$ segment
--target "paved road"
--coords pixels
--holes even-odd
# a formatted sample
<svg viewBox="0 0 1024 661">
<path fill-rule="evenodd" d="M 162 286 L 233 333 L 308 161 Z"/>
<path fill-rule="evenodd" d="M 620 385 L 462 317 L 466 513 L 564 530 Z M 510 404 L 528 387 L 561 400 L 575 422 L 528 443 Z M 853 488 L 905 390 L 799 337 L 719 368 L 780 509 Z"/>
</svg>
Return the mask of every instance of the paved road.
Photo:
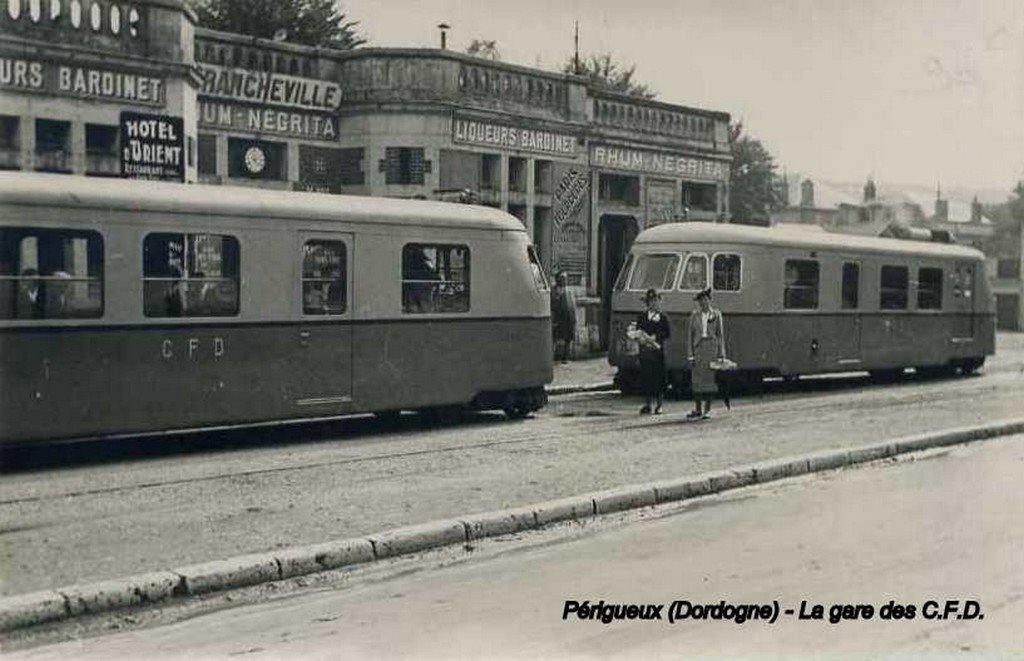
<svg viewBox="0 0 1024 661">
<path fill-rule="evenodd" d="M 243 656 L 254 658 L 642 658 L 807 656 L 824 651 L 847 659 L 871 655 L 942 656 L 967 652 L 988 658 L 1024 654 L 1024 500 L 1020 486 L 1024 476 L 1024 435 L 919 455 L 916 459 L 812 476 L 664 509 L 647 519 L 634 514 L 581 533 L 569 527 L 492 544 L 482 557 L 448 565 L 427 558 L 416 570 L 404 565 L 385 578 L 357 579 L 342 589 L 299 593 L 287 598 L 215 612 L 174 624 L 14 653 L 10 659 L 221 658 Z M 566 600 L 663 605 L 663 619 L 674 599 L 700 603 L 769 604 L 778 599 L 783 612 L 776 623 L 701 620 L 600 622 L 563 616 Z M 968 620 L 925 618 L 943 611 L 947 600 L 974 601 L 982 617 Z M 871 605 L 870 619 L 830 621 L 835 604 Z M 890 602 L 916 607 L 913 620 L 883 620 L 881 608 Z M 820 603 L 823 619 L 800 619 L 802 600 L 809 616 Z"/>
<path fill-rule="evenodd" d="M 859 378 L 771 386 L 767 394 L 736 402 L 732 410 L 707 423 L 684 423 L 687 402 L 671 403 L 667 415 L 638 417 L 638 401 L 611 394 L 561 397 L 534 419 L 512 423 L 497 415 L 477 415 L 458 425 L 427 427 L 413 415 L 394 428 L 384 428 L 371 419 L 301 428 L 288 433 L 267 431 L 189 440 L 160 439 L 136 444 L 130 453 L 121 445 L 105 461 L 46 468 L 0 476 L 0 594 L 13 594 L 128 575 L 242 554 L 377 532 L 387 528 L 520 505 L 655 479 L 671 478 L 770 458 L 1021 416 L 1024 375 L 1024 343 L 1015 335 L 1001 337 L 999 351 L 981 376 L 877 386 Z"/>
</svg>

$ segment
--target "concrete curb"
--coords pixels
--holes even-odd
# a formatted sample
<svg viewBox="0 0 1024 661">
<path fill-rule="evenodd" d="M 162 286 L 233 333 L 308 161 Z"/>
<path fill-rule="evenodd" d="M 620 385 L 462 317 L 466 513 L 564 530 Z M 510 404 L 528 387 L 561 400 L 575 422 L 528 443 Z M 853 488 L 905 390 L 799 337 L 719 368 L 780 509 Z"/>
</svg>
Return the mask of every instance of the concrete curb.
<svg viewBox="0 0 1024 661">
<path fill-rule="evenodd" d="M 1024 419 L 922 434 L 872 444 L 765 461 L 681 478 L 634 485 L 521 507 L 383 531 L 363 538 L 346 539 L 193 565 L 168 571 L 0 598 L 0 633 L 48 622 L 144 604 L 156 603 L 172 598 L 227 590 L 424 551 L 454 544 L 466 544 L 479 539 L 540 528 L 555 522 L 583 519 L 608 513 L 679 501 L 819 471 L 823 471 L 932 448 L 977 441 L 1024 432 Z"/>
<path fill-rule="evenodd" d="M 545 387 L 546 393 L 550 396 L 554 396 L 578 393 L 612 391 L 617 389 L 613 382 L 609 381 L 589 384 L 584 384 L 554 385 Z"/>
</svg>

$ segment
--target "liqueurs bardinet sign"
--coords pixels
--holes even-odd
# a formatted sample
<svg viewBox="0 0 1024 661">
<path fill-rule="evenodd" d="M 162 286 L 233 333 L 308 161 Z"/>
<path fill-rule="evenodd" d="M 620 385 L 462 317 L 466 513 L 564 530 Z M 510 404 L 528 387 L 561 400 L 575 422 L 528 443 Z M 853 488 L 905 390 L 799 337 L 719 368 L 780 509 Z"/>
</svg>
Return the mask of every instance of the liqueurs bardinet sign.
<svg viewBox="0 0 1024 661">
<path fill-rule="evenodd" d="M 511 125 L 492 123 L 454 117 L 453 122 L 453 142 L 489 146 L 573 157 L 578 154 L 578 142 L 576 136 L 553 132 L 523 128 Z"/>
<path fill-rule="evenodd" d="M 130 178 L 184 181 L 184 126 L 183 119 L 179 117 L 149 115 L 125 111 L 120 114 L 121 146 L 121 169 L 123 177 Z"/>
<path fill-rule="evenodd" d="M 726 163 L 707 159 L 601 145 L 591 147 L 590 157 L 592 165 L 599 167 L 638 171 L 659 174 L 722 181 L 728 179 L 728 169 Z"/>
<path fill-rule="evenodd" d="M 75 66 L 18 58 L 0 57 L 0 88 L 18 91 L 42 92 L 74 97 L 110 100 L 149 105 L 163 105 L 164 82 L 161 78 L 104 68 Z"/>
<path fill-rule="evenodd" d="M 201 65 L 200 70 L 203 81 L 199 96 L 232 100 L 263 105 L 273 105 L 325 112 L 335 111 L 340 105 L 342 98 L 341 86 L 332 82 L 286 75 L 273 72 L 254 71 L 209 65 Z"/>
</svg>

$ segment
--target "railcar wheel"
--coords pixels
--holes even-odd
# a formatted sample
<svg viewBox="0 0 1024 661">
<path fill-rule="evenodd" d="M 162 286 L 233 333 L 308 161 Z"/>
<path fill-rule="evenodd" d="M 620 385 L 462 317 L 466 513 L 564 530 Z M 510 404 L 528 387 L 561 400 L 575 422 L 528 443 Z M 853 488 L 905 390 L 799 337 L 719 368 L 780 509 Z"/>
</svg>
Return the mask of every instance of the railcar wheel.
<svg viewBox="0 0 1024 661">
<path fill-rule="evenodd" d="M 891 383 L 897 381 L 903 374 L 903 369 L 885 369 L 883 370 L 873 370 L 869 372 L 871 380 L 877 383 Z"/>
<path fill-rule="evenodd" d="M 401 410 L 388 410 L 386 411 L 377 411 L 372 414 L 382 423 L 388 425 L 394 425 L 401 419 Z"/>
<path fill-rule="evenodd" d="M 966 359 L 960 362 L 958 366 L 962 375 L 967 376 L 976 373 L 983 365 L 985 361 L 985 357 L 978 357 L 974 358 Z"/>
<path fill-rule="evenodd" d="M 423 419 L 430 424 L 438 425 L 451 424 L 458 421 L 461 416 L 463 410 L 463 406 L 453 405 L 447 405 L 445 406 L 438 406 L 422 409 L 420 413 Z"/>
</svg>

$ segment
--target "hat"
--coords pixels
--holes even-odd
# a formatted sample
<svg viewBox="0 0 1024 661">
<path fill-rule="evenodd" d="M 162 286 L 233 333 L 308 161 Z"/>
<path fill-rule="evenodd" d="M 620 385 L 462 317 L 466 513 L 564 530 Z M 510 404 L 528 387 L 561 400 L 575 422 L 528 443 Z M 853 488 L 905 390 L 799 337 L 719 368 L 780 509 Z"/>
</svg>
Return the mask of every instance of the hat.
<svg viewBox="0 0 1024 661">
<path fill-rule="evenodd" d="M 643 301 L 646 302 L 653 299 L 657 299 L 659 296 L 658 292 L 653 288 L 648 288 L 642 298 Z"/>
<path fill-rule="evenodd" d="M 694 300 L 699 300 L 703 298 L 710 300 L 712 296 L 710 287 L 699 292 L 694 296 Z"/>
</svg>

